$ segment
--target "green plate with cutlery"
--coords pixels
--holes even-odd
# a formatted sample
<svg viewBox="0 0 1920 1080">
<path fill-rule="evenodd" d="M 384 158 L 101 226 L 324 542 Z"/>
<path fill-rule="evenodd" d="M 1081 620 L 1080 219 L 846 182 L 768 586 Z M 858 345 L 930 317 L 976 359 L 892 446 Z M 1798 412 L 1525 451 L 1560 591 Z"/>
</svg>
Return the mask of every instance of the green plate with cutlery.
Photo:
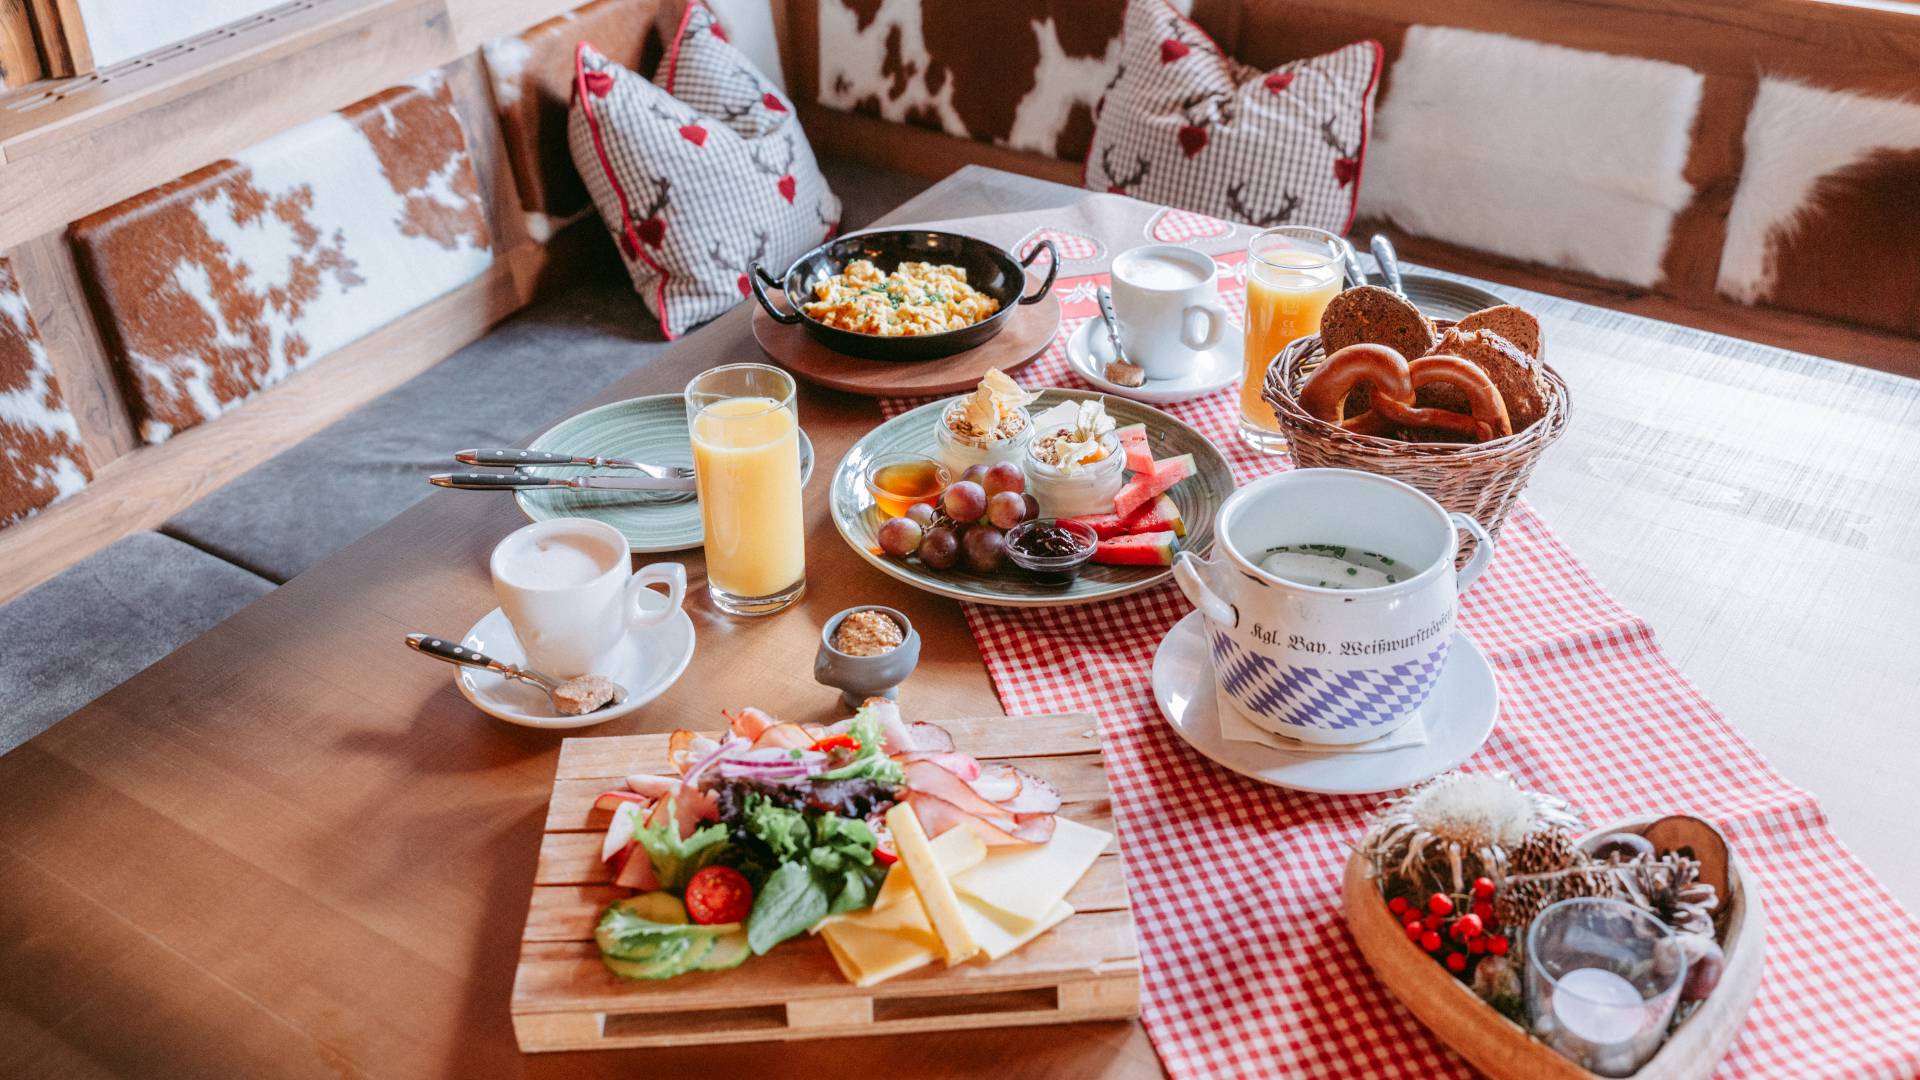
<svg viewBox="0 0 1920 1080">
<path fill-rule="evenodd" d="M 693 461 L 683 395 L 665 394 L 631 399 L 602 406 L 563 420 L 531 442 L 527 449 L 591 457 L 617 457 L 664 467 L 692 467 Z M 703 529 L 698 501 L 692 492 L 537 489 L 514 491 L 515 502 L 530 520 L 542 521 L 560 517 L 582 517 L 602 521 L 620 530 L 635 553 L 669 552 L 699 547 L 703 542 Z M 620 471 L 578 466 L 556 466 L 520 471 L 545 477 L 568 478 L 591 474 L 620 475 Z M 799 434 L 803 485 L 811 475 L 815 459 L 811 444 L 803 429 Z"/>
<path fill-rule="evenodd" d="M 1070 586 L 1039 585 L 1011 565 L 988 575 L 957 568 L 935 572 L 916 560 L 895 559 L 876 552 L 878 530 L 884 519 L 865 483 L 866 469 L 880 456 L 912 454 L 939 458 L 935 427 L 950 398 L 916 408 L 881 424 L 852 447 L 834 472 L 829 494 L 832 517 L 841 535 L 860 556 L 885 573 L 926 591 L 958 600 L 1008 607 L 1051 607 L 1095 602 L 1150 588 L 1171 578 L 1171 568 L 1087 564 Z M 1036 414 L 1063 401 L 1101 398 L 1117 425 L 1145 424 L 1151 455 L 1157 460 L 1193 454 L 1195 473 L 1168 491 L 1188 529 L 1180 548 L 1203 555 L 1213 543 L 1215 516 L 1236 485 L 1227 459 L 1201 432 L 1163 411 L 1135 401 L 1094 392 L 1045 389 L 1029 410 Z"/>
</svg>

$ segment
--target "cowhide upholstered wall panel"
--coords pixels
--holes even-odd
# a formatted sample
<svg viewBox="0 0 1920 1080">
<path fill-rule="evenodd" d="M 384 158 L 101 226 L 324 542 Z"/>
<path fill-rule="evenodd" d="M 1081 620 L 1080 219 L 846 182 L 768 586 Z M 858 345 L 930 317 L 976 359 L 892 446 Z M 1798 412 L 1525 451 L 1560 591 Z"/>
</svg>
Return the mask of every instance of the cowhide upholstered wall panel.
<svg viewBox="0 0 1920 1080">
<path fill-rule="evenodd" d="M 85 487 L 91 475 L 74 416 L 65 403 L 41 339 L 8 259 L 0 256 L 0 528 L 14 522 Z"/>
<path fill-rule="evenodd" d="M 1684 176 L 1704 80 L 1700 73 L 1673 63 L 1573 49 L 1509 36 L 1446 27 L 1416 26 L 1408 30 L 1377 114 L 1361 192 L 1361 215 L 1386 219 L 1416 234 L 1648 288 L 1658 284 L 1675 217 L 1691 200 L 1694 191 Z"/>
<path fill-rule="evenodd" d="M 818 101 L 826 106 L 929 127 L 952 134 L 1076 161 L 1083 159 L 1091 140 L 1094 109 L 1116 67 L 1126 0 L 999 0 L 993 3 L 966 3 L 949 0 L 818 0 Z M 1189 11 L 1190 1 L 1175 5 Z"/>
<path fill-rule="evenodd" d="M 590 41 L 601 52 L 634 71 L 651 72 L 662 50 L 654 19 L 661 0 L 597 0 L 520 33 L 485 43 L 483 50 L 510 164 L 531 235 L 541 241 L 589 209 L 589 197 L 572 163 L 567 142 L 568 107 L 574 75 L 574 52 L 578 41 Z"/>
<path fill-rule="evenodd" d="M 1920 101 L 1839 92 L 1785 79 L 1762 79 L 1745 128 L 1745 162 L 1729 216 L 1717 287 L 1729 298 L 1871 325 L 1920 336 Z"/>
<path fill-rule="evenodd" d="M 74 223 L 70 236 L 145 441 L 156 442 L 219 415 L 255 392 L 485 272 L 492 259 L 491 235 L 460 122 L 448 89 L 435 73 L 284 132 L 245 151 Z"/>
</svg>

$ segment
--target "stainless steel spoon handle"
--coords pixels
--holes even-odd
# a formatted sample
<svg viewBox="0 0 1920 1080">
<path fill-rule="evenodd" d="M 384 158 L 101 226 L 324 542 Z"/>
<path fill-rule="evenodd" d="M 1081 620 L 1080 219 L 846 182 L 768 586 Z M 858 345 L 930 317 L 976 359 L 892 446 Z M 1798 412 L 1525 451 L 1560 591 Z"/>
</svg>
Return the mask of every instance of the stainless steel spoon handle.
<svg viewBox="0 0 1920 1080">
<path fill-rule="evenodd" d="M 1348 243 L 1342 246 L 1345 267 L 1348 280 L 1347 287 L 1365 285 L 1369 283 L 1369 278 L 1352 244 Z"/>
<path fill-rule="evenodd" d="M 1390 239 L 1383 234 L 1375 234 L 1370 241 L 1371 251 L 1379 265 L 1380 271 L 1387 287 L 1396 294 L 1405 295 L 1404 286 L 1395 248 Z"/>
<path fill-rule="evenodd" d="M 416 651 L 452 664 L 479 668 L 547 688 L 546 680 L 536 675 L 502 662 L 451 640 L 420 633 L 406 635 L 406 643 Z"/>
</svg>

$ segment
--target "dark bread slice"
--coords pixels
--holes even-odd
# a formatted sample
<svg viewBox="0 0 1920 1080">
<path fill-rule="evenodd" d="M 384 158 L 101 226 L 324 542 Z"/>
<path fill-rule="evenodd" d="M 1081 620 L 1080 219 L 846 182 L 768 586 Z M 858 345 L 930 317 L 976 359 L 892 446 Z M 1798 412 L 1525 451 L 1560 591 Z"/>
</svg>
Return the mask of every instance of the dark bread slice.
<svg viewBox="0 0 1920 1080">
<path fill-rule="evenodd" d="M 1515 305 L 1500 305 L 1475 312 L 1459 320 L 1455 328 L 1464 333 L 1480 330 L 1491 330 L 1537 361 L 1542 355 L 1544 340 L 1543 331 L 1538 319 L 1531 313 Z"/>
<path fill-rule="evenodd" d="M 1370 343 L 1389 346 L 1411 360 L 1432 351 L 1435 340 L 1435 330 L 1431 323 L 1411 302 L 1387 289 L 1364 285 L 1346 289 L 1329 303 L 1321 319 L 1320 334 L 1325 354 L 1329 356 L 1347 346 L 1358 343 Z"/>
<path fill-rule="evenodd" d="M 1502 336 L 1488 329 L 1463 333 L 1455 327 L 1441 336 L 1434 354 L 1458 356 L 1474 364 L 1486 373 L 1500 393 L 1507 407 L 1513 430 L 1517 434 L 1544 416 L 1546 404 L 1545 391 L 1538 362 Z M 1453 387 L 1429 383 L 1416 391 L 1415 404 L 1422 407 L 1437 407 L 1464 412 L 1469 409 L 1464 396 Z"/>
</svg>

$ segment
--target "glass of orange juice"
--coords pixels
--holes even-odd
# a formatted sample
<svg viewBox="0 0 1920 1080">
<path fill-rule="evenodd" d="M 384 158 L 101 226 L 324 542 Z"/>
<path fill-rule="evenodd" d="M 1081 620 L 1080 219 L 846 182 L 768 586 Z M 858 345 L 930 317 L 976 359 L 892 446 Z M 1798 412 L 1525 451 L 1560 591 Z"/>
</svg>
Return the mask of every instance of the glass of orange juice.
<svg viewBox="0 0 1920 1080">
<path fill-rule="evenodd" d="M 1271 407 L 1263 400 L 1262 390 L 1269 365 L 1289 341 L 1318 332 L 1323 311 L 1342 288 L 1347 242 L 1331 232 L 1304 226 L 1283 226 L 1264 230 L 1250 241 L 1247 268 L 1247 306 L 1240 431 L 1243 442 L 1264 453 L 1282 453 L 1286 445 Z"/>
<path fill-rule="evenodd" d="M 736 364 L 713 368 L 695 377 L 686 388 L 685 397 L 702 521 L 709 592 L 717 608 L 734 615 L 762 615 L 780 611 L 798 600 L 806 588 L 798 417 L 793 378 L 778 368 L 757 364 Z"/>
</svg>

